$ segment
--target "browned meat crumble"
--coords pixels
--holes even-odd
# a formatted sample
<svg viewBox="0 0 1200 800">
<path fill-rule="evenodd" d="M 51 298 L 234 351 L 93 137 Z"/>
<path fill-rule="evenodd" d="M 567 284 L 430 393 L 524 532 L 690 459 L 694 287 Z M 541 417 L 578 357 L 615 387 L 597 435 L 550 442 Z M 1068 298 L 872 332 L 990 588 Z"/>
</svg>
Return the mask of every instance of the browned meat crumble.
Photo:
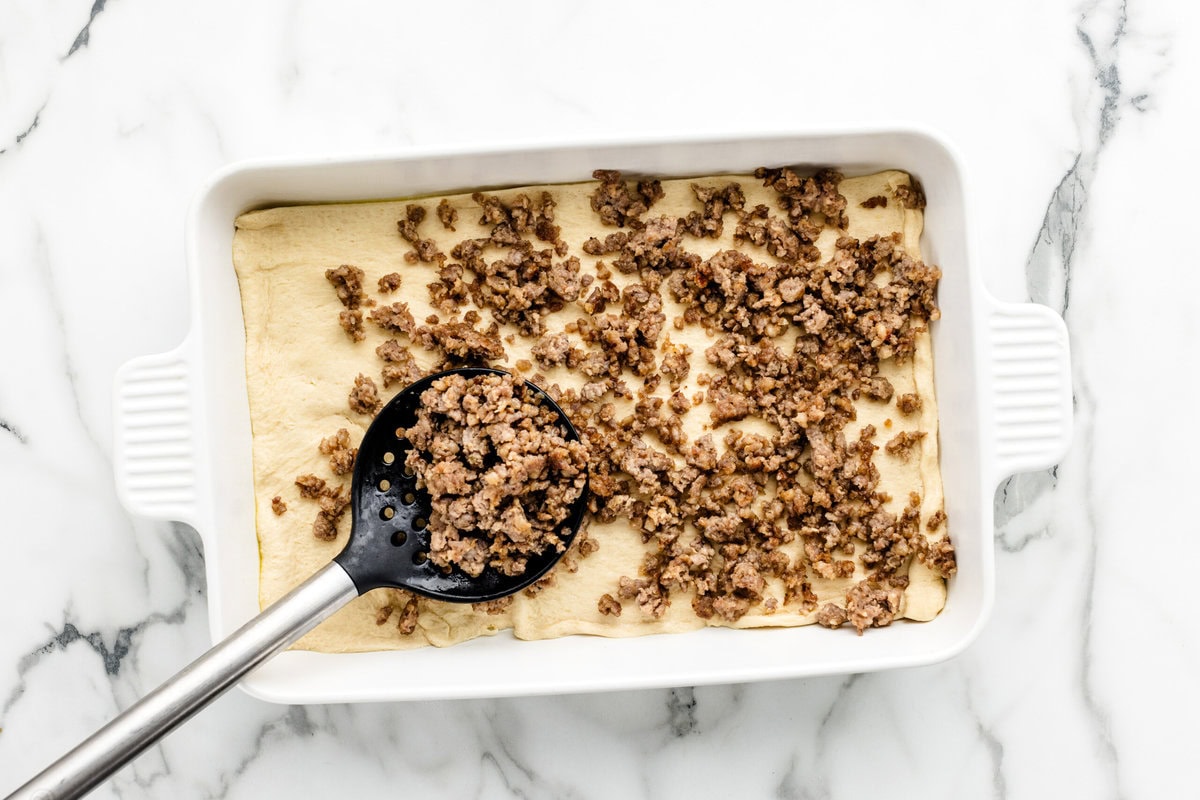
<svg viewBox="0 0 1200 800">
<path fill-rule="evenodd" d="M 458 218 L 458 212 L 450 204 L 448 200 L 442 199 L 439 203 L 436 209 L 436 213 L 441 223 L 445 229 L 452 231 L 456 231 L 455 224 Z"/>
<path fill-rule="evenodd" d="M 339 313 L 339 323 L 343 329 L 351 338 L 354 342 L 363 341 L 366 337 L 365 327 L 364 329 L 362 311 L 357 308 L 352 309 L 345 309 Z"/>
<path fill-rule="evenodd" d="M 311 474 L 306 474 L 297 477 L 294 482 L 303 498 L 314 499 L 320 496 L 326 486 L 326 481 L 323 479 Z"/>
<path fill-rule="evenodd" d="M 515 598 L 514 594 L 488 601 L 472 604 L 473 610 L 487 614 L 492 616 L 502 614 L 511 606 Z"/>
<path fill-rule="evenodd" d="M 920 411 L 923 406 L 920 396 L 914 393 L 907 393 L 897 397 L 897 407 L 901 414 L 908 416 Z"/>
<path fill-rule="evenodd" d="M 753 174 L 777 192 L 779 206 L 786 214 L 787 220 L 793 231 L 803 242 L 810 243 L 816 239 L 824 225 L 844 230 L 847 226 L 848 220 L 845 213 L 846 201 L 837 189 L 843 177 L 838 170 L 824 169 L 810 177 L 802 178 L 788 168 L 777 169 L 759 168 Z"/>
<path fill-rule="evenodd" d="M 621 229 L 580 243 L 585 254 L 603 257 L 588 274 L 561 239 L 550 192 L 511 200 L 475 193 L 487 237 L 462 239 L 445 256 L 418 236 L 425 209 L 410 204 L 398 226 L 415 259 L 436 265 L 438 278 L 428 286 L 431 302 L 449 321 L 432 316 L 419 326 L 404 302 L 373 309 L 369 319 L 396 336 L 378 347 L 385 389 L 421 377 L 410 344 L 440 354 L 442 368 L 466 363 L 502 366 L 507 357 L 498 325 L 510 324 L 535 343 L 530 352 L 539 369 L 569 369 L 585 379 L 582 389 L 564 389 L 532 376 L 567 411 L 586 441 L 586 464 L 574 447 L 553 466 L 590 476 L 589 516 L 602 523 L 625 517 L 650 548 L 637 574 L 621 576 L 597 601 L 599 614 L 618 617 L 626 600 L 652 619 L 663 616 L 676 594 L 688 593 L 698 617 L 736 621 L 753 608 L 814 613 L 821 626 L 865 628 L 890 624 L 898 612 L 912 558 L 945 576 L 955 573 L 955 553 L 948 537 L 928 540 L 920 524 L 921 497 L 913 493 L 903 511 L 889 513 L 874 462 L 876 429 L 868 424 L 851 440 L 844 434 L 860 396 L 889 403 L 896 390 L 878 371 L 882 358 L 910 359 L 918 333 L 939 317 L 935 294 L 940 271 L 905 254 L 898 234 L 859 240 L 841 235 L 827 260 L 813 244 L 825 228 L 843 232 L 849 223 L 836 169 L 802 177 L 790 169 L 759 169 L 754 175 L 775 191 L 777 208 L 747 206 L 740 185 L 691 186 L 700 208 L 679 219 L 648 213 L 663 193 L 659 181 L 626 182 L 617 171 L 598 170 L 591 205 L 601 222 Z M 518 427 L 511 377 L 472 396 L 465 386 L 447 386 L 409 437 L 434 459 L 413 464 L 438 502 L 429 524 L 435 531 L 435 563 L 476 574 L 489 565 L 518 575 L 532 547 L 555 546 L 549 521 L 568 501 L 526 501 L 549 489 L 544 444 L 524 433 L 515 444 L 490 437 Z M 715 337 L 702 356 L 715 373 L 695 376 L 702 391 L 690 399 L 679 390 L 688 377 L 690 349 L 665 338 L 664 295 L 684 306 L 673 326 L 701 325 Z M 300 476 L 301 493 L 322 503 L 313 533 L 334 535 L 340 492 L 314 476 Z M 756 251 L 722 250 L 704 258 L 689 250 L 689 241 L 720 236 L 731 213 L 735 241 L 763 249 L 779 263 L 762 264 Z M 518 448 L 502 485 L 524 487 L 508 495 L 493 485 L 484 504 L 470 500 L 492 468 L 484 463 L 503 446 Z M 841 602 L 818 605 L 810 577 L 845 579 L 854 577 L 856 560 L 867 570 Z M 347 266 L 330 278 L 348 312 L 361 306 L 361 272 Z M 680 418 L 705 399 L 711 403 L 710 432 L 689 442 Z M 371 379 L 361 376 L 350 399 L 354 410 L 382 405 Z M 545 319 L 573 304 L 587 315 L 561 333 L 548 333 Z M 582 531 L 559 566 L 570 571 L 599 545 Z M 926 431 L 898 433 L 883 448 L 905 459 Z M 777 428 L 772 438 L 721 427 L 751 416 Z M 895 189 L 896 199 L 908 208 L 924 207 L 924 193 L 915 185 Z M 906 393 L 895 399 L 901 415 L 920 411 L 921 397 Z M 443 200 L 436 210 L 443 227 L 453 231 L 458 213 Z M 501 414 L 487 425 L 463 411 L 468 395 L 484 414 Z M 511 601 L 477 605 L 483 613 L 501 613 Z M 632 412 L 617 414 L 613 397 L 632 399 Z M 946 521 L 939 509 L 924 528 L 932 533 Z M 614 269 L 634 279 L 622 289 L 611 280 Z M 882 194 L 859 204 L 864 208 L 887 207 Z M 526 591 L 532 597 L 552 583 L 552 574 Z M 793 557 L 780 547 L 799 542 L 804 554 Z M 625 383 L 630 374 L 643 380 L 637 394 Z M 769 593 L 769 580 L 782 584 L 782 598 Z M 670 389 L 668 399 L 651 395 L 661 383 Z M 519 360 L 523 374 L 535 366 Z"/>
<path fill-rule="evenodd" d="M 348 403 L 351 410 L 357 413 L 365 415 L 374 415 L 382 408 L 383 403 L 378 394 L 377 386 L 371 378 L 360 374 L 355 378 L 354 385 L 348 397 Z"/>
<path fill-rule="evenodd" d="M 498 327 L 494 322 L 484 331 L 477 330 L 472 323 L 465 321 L 459 322 L 435 323 L 417 328 L 413 334 L 414 340 L 427 350 L 439 350 L 453 362 L 473 364 L 506 358 L 506 353 L 497 333 Z"/>
<path fill-rule="evenodd" d="M 912 447 L 926 436 L 926 432 L 922 431 L 907 431 L 899 433 L 888 442 L 885 446 L 885 450 L 890 454 L 898 456 L 904 460 L 908 460 Z"/>
<path fill-rule="evenodd" d="M 875 195 L 863 201 L 858 205 L 865 209 L 871 209 L 879 207 L 887 208 L 888 202 L 888 198 L 883 195 Z"/>
<path fill-rule="evenodd" d="M 398 599 L 396 603 L 383 605 L 376 612 L 376 625 L 386 624 L 399 608 L 397 628 L 401 635 L 409 635 L 416 630 L 419 617 L 419 607 L 416 595 L 402 590 L 393 590 Z"/>
<path fill-rule="evenodd" d="M 598 609 L 601 614 L 607 616 L 619 617 L 622 612 L 622 607 L 619 601 L 614 598 L 611 594 L 605 593 L 600 598 L 598 602 Z"/>
<path fill-rule="evenodd" d="M 534 200 L 524 194 L 518 194 L 510 206 L 498 197 L 477 192 L 471 198 L 480 205 L 483 213 L 479 221 L 481 225 L 493 225 L 489 238 L 492 243 L 501 246 L 518 246 L 522 244 L 521 234 L 533 233 L 538 240 L 555 245 L 559 244 L 560 227 L 554 224 L 556 203 L 549 192 L 543 191 L 538 199 Z M 558 252 L 560 256 L 566 253 Z"/>
<path fill-rule="evenodd" d="M 734 232 L 734 240 L 740 242 L 745 241 L 763 247 L 773 256 L 785 261 L 814 260 L 819 257 L 819 252 L 814 245 L 801 239 L 783 219 L 770 215 L 770 209 L 765 205 L 760 204 L 748 212 L 741 215 Z"/>
<path fill-rule="evenodd" d="M 456 567 L 475 577 L 490 566 L 508 575 L 524 574 L 528 558 L 552 548 L 561 553 L 565 548 L 559 530 L 586 484 L 588 453 L 584 443 L 566 440 L 555 410 L 537 400 L 521 380 L 508 375 L 489 374 L 466 377 L 457 374 L 437 379 L 421 396 L 416 422 L 404 432 L 412 446 L 405 464 L 416 472 L 418 486 L 430 493 L 429 531 L 431 539 L 430 562 L 441 567 Z"/>
<path fill-rule="evenodd" d="M 915 182 L 910 186 L 903 185 L 897 186 L 894 190 L 894 194 L 897 200 L 899 200 L 905 208 L 912 209 L 924 209 L 926 206 L 926 198 L 922 187 Z"/>
<path fill-rule="evenodd" d="M 272 512 L 278 516 L 287 512 L 287 504 L 283 501 L 281 496 L 277 495 L 272 498 L 271 504 Z"/>
<path fill-rule="evenodd" d="M 400 273 L 394 272 L 385 275 L 378 279 L 378 287 L 380 292 L 385 293 L 391 293 L 400 287 L 402 283 L 402 277 Z"/>
<path fill-rule="evenodd" d="M 407 385 L 422 377 L 422 372 L 408 348 L 404 347 L 395 339 L 388 339 L 376 348 L 376 353 L 384 362 L 382 369 L 382 377 L 385 389 L 396 383 Z"/>
<path fill-rule="evenodd" d="M 412 264 L 417 262 L 443 264 L 447 257 L 438 248 L 434 240 L 420 237 L 417 229 L 426 216 L 426 211 L 422 206 L 410 204 L 406 208 L 406 214 L 405 219 L 398 221 L 398 228 L 401 238 L 413 245 L 413 250 L 405 254 L 405 260 Z"/>
<path fill-rule="evenodd" d="M 363 305 L 370 305 L 369 301 L 363 288 L 364 271 L 357 267 L 350 265 L 342 265 L 336 268 L 327 269 L 324 276 L 333 286 L 340 302 L 348 309 L 356 309 Z"/>
<path fill-rule="evenodd" d="M 403 333 L 412 336 L 417 324 L 408 308 L 408 304 L 403 302 L 396 302 L 389 306 L 384 306 L 374 309 L 370 314 L 370 319 L 380 327 L 390 332 Z"/>
<path fill-rule="evenodd" d="M 602 222 L 608 225 L 638 227 L 640 223 L 640 217 L 658 200 L 664 196 L 660 180 L 639 181 L 632 188 L 623 180 L 620 172 L 615 170 L 595 170 L 592 177 L 601 182 L 591 197 L 591 208 L 598 213 Z"/>
<path fill-rule="evenodd" d="M 336 527 L 338 522 L 350 505 L 350 496 L 346 486 L 339 485 L 334 487 L 325 486 L 317 497 L 319 509 L 313 525 L 313 533 L 316 538 L 328 541 L 335 539 L 337 534 Z"/>
<path fill-rule="evenodd" d="M 367 297 L 362 284 L 364 273 L 360 268 L 349 265 L 342 266 L 325 270 L 325 277 L 333 286 L 339 300 L 345 308 L 339 313 L 339 323 L 351 339 L 356 342 L 364 340 L 366 336 L 363 324 L 363 313 L 360 307 L 373 305 L 373 301 Z"/>
<path fill-rule="evenodd" d="M 341 428 L 334 435 L 322 439 L 318 448 L 321 454 L 329 456 L 329 462 L 331 470 L 335 475 L 343 475 L 353 472 L 357 449 L 350 446 L 350 435 L 347 429 Z"/>
<path fill-rule="evenodd" d="M 922 538 L 916 554 L 918 559 L 942 576 L 948 578 L 956 573 L 957 567 L 955 550 L 947 535 L 943 535 L 940 539 L 933 541 Z"/>
<path fill-rule="evenodd" d="M 730 183 L 719 189 L 715 187 L 702 187 L 693 183 L 691 187 L 697 199 L 704 206 L 703 211 L 692 211 L 683 221 L 683 228 L 690 235 L 699 238 L 703 237 L 718 238 L 722 235 L 724 228 L 723 217 L 727 210 L 740 211 L 744 208 L 745 198 L 740 185 L 736 183 Z"/>
</svg>

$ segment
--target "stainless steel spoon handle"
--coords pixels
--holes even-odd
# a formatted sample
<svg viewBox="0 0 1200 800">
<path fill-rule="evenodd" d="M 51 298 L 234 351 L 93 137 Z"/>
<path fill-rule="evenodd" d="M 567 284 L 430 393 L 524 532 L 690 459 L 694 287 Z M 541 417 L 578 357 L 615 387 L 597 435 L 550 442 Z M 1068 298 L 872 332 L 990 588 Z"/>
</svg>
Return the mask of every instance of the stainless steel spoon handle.
<svg viewBox="0 0 1200 800">
<path fill-rule="evenodd" d="M 332 562 L 159 687 L 154 690 L 9 796 L 8 800 L 65 800 L 82 796 L 236 683 L 240 678 L 297 639 L 359 594 L 346 570 Z"/>
</svg>

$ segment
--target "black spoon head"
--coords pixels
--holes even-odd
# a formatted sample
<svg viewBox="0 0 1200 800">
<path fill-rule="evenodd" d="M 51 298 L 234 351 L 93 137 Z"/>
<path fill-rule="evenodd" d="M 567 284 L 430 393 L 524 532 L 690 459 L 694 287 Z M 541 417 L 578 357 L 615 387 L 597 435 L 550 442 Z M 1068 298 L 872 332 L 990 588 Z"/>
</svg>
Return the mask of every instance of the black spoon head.
<svg viewBox="0 0 1200 800">
<path fill-rule="evenodd" d="M 508 596 L 532 584 L 554 566 L 571 543 L 581 523 L 587 503 L 588 491 L 586 483 L 559 530 L 563 553 L 549 547 L 539 555 L 529 556 L 525 573 L 510 577 L 489 566 L 476 578 L 456 569 L 444 572 L 429 561 L 430 538 L 427 526 L 431 507 L 429 493 L 417 488 L 415 473 L 405 474 L 404 462 L 411 445 L 397 435 L 397 431 L 414 425 L 421 395 L 436 379 L 453 374 L 466 376 L 507 373 L 489 368 L 458 368 L 419 379 L 395 396 L 379 413 L 364 436 L 356 458 L 351 495 L 352 528 L 348 544 L 334 560 L 346 570 L 361 594 L 373 588 L 387 587 L 404 589 L 432 598 L 455 602 L 482 602 Z M 579 435 L 564 412 L 544 391 L 528 381 L 525 386 L 556 412 L 566 439 L 579 440 Z"/>
</svg>

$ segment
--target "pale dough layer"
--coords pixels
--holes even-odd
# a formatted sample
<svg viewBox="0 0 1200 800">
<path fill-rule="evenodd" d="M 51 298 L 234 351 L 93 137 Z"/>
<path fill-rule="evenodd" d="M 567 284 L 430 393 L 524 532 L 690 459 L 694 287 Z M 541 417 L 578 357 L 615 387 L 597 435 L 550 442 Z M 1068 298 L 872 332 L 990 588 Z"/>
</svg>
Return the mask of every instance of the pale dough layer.
<svg viewBox="0 0 1200 800">
<path fill-rule="evenodd" d="M 479 209 L 468 193 L 447 197 L 459 213 L 454 232 L 444 229 L 434 213 L 439 199 L 283 207 L 250 212 L 237 218 L 233 256 L 241 290 L 246 332 L 246 361 L 261 564 L 260 601 L 265 607 L 321 567 L 343 548 L 351 515 L 342 517 L 335 542 L 318 541 L 310 532 L 316 505 L 300 497 L 293 481 L 304 472 L 335 480 L 317 446 L 322 438 L 347 427 L 356 446 L 371 420 L 350 410 L 346 398 L 357 374 L 373 376 L 385 401 L 401 386 L 383 392 L 376 346 L 389 337 L 368 321 L 366 342 L 353 343 L 336 321 L 342 308 L 324 274 L 327 268 L 349 263 L 366 271 L 366 289 L 382 306 L 403 299 L 419 322 L 432 313 L 426 285 L 436 278 L 432 266 L 407 264 L 403 255 L 412 248 L 397 235 L 397 224 L 409 202 L 418 202 L 430 212 L 419 231 L 446 252 L 465 237 L 487 237 L 488 229 L 478 224 Z M 577 573 L 556 569 L 556 583 L 533 598 L 520 594 L 506 612 L 492 617 L 461 605 L 422 600 L 418 631 L 401 637 L 392 622 L 376 625 L 377 610 L 396 599 L 391 590 L 377 590 L 355 600 L 300 641 L 299 648 L 346 652 L 449 644 L 511 628 L 518 638 L 535 639 L 575 634 L 625 636 L 684 631 L 727 622 L 700 619 L 692 612 L 690 594 L 675 592 L 665 617 L 653 621 L 629 601 L 620 617 L 600 615 L 596 601 L 605 592 L 615 595 L 619 576 L 636 577 L 645 546 L 626 521 L 590 527 L 599 551 L 581 560 Z M 844 429 L 852 441 L 863 424 L 875 424 L 880 489 L 893 497 L 889 510 L 899 513 L 912 490 L 922 495 L 922 523 L 943 507 L 930 336 L 920 333 L 915 357 L 902 365 L 887 359 L 880 370 L 895 386 L 895 396 L 916 391 L 924 408 L 914 416 L 900 416 L 894 402 L 859 401 L 857 420 Z M 919 259 L 922 213 L 904 208 L 892 191 L 911 182 L 905 173 L 890 171 L 843 181 L 839 188 L 848 201 L 849 235 L 860 239 L 900 231 L 906 252 Z M 495 191 L 506 201 L 522 190 L 534 197 L 544 188 L 558 201 L 556 220 L 585 272 L 593 272 L 596 260 L 579 247 L 590 236 L 604 237 L 614 229 L 603 226 L 588 204 L 594 183 Z M 720 186 L 733 179 L 742 185 L 748 209 L 762 202 L 778 214 L 774 192 L 749 175 L 663 181 L 665 195 L 647 215 L 683 216 L 699 208 L 689 184 Z M 914 560 L 901 611 L 905 618 L 928 621 L 942 609 L 946 595 L 944 579 Z M 668 339 L 692 346 L 691 371 L 683 390 L 690 398 L 698 389 L 695 376 L 708 369 L 703 353 L 713 340 L 697 325 L 675 331 L 670 321 L 683 313 L 663 286 Z M 769 578 L 767 594 L 781 601 L 775 613 L 757 606 L 733 627 L 793 626 L 813 623 L 816 615 L 783 605 L 779 582 Z M 739 248 L 760 262 L 775 261 L 763 248 L 733 242 L 734 214 L 726 214 L 724 235 L 719 240 L 685 237 L 685 247 L 705 258 L 722 249 Z M 865 576 L 861 566 L 850 579 L 828 580 L 809 574 L 820 603 L 844 604 L 846 591 Z M 881 446 L 899 431 L 929 431 L 906 461 L 887 454 Z M 690 410 L 683 420 L 690 441 L 707 432 L 708 404 Z M 376 293 L 377 278 L 393 271 L 403 275 L 403 286 L 389 296 Z M 509 367 L 528 355 L 534 341 L 518 336 L 507 348 Z M 545 372 L 548 380 L 564 387 L 582 385 L 579 376 L 559 367 Z M 573 305 L 546 320 L 551 333 L 584 313 Z M 838 234 L 827 227 L 817 244 L 827 259 Z M 412 345 L 411 351 L 423 368 L 434 366 L 435 355 Z M 890 198 L 886 208 L 862 209 L 859 203 L 877 194 Z M 735 426 L 768 434 L 774 429 L 762 420 L 747 420 Z M 286 514 L 273 514 L 270 501 L 278 494 L 289 506 Z M 616 273 L 612 279 L 621 287 L 637 278 Z M 725 426 L 713 435 L 720 451 Z M 627 381 L 636 391 L 641 381 L 628 374 Z M 665 380 L 657 394 L 669 395 Z"/>
</svg>

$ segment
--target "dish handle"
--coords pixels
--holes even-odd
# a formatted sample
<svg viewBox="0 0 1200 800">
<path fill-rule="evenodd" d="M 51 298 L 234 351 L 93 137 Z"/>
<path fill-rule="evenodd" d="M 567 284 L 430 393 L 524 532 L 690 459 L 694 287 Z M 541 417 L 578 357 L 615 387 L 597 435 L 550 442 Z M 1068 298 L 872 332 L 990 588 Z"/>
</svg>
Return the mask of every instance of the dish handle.
<svg viewBox="0 0 1200 800">
<path fill-rule="evenodd" d="M 1061 316 L 1048 307 L 1032 303 L 1003 303 L 994 300 L 988 319 L 989 366 L 991 385 L 991 420 L 994 426 L 995 483 L 1017 473 L 1041 470 L 1057 464 L 1065 455 L 1071 442 L 1073 423 L 1073 391 L 1068 330 Z"/>
<path fill-rule="evenodd" d="M 185 522 L 195 526 L 197 507 L 196 414 L 193 403 L 194 361 L 191 357 L 190 339 L 170 352 L 138 357 L 126 362 L 117 370 L 114 381 L 114 476 L 119 499 L 130 513 L 150 519 Z"/>
</svg>

